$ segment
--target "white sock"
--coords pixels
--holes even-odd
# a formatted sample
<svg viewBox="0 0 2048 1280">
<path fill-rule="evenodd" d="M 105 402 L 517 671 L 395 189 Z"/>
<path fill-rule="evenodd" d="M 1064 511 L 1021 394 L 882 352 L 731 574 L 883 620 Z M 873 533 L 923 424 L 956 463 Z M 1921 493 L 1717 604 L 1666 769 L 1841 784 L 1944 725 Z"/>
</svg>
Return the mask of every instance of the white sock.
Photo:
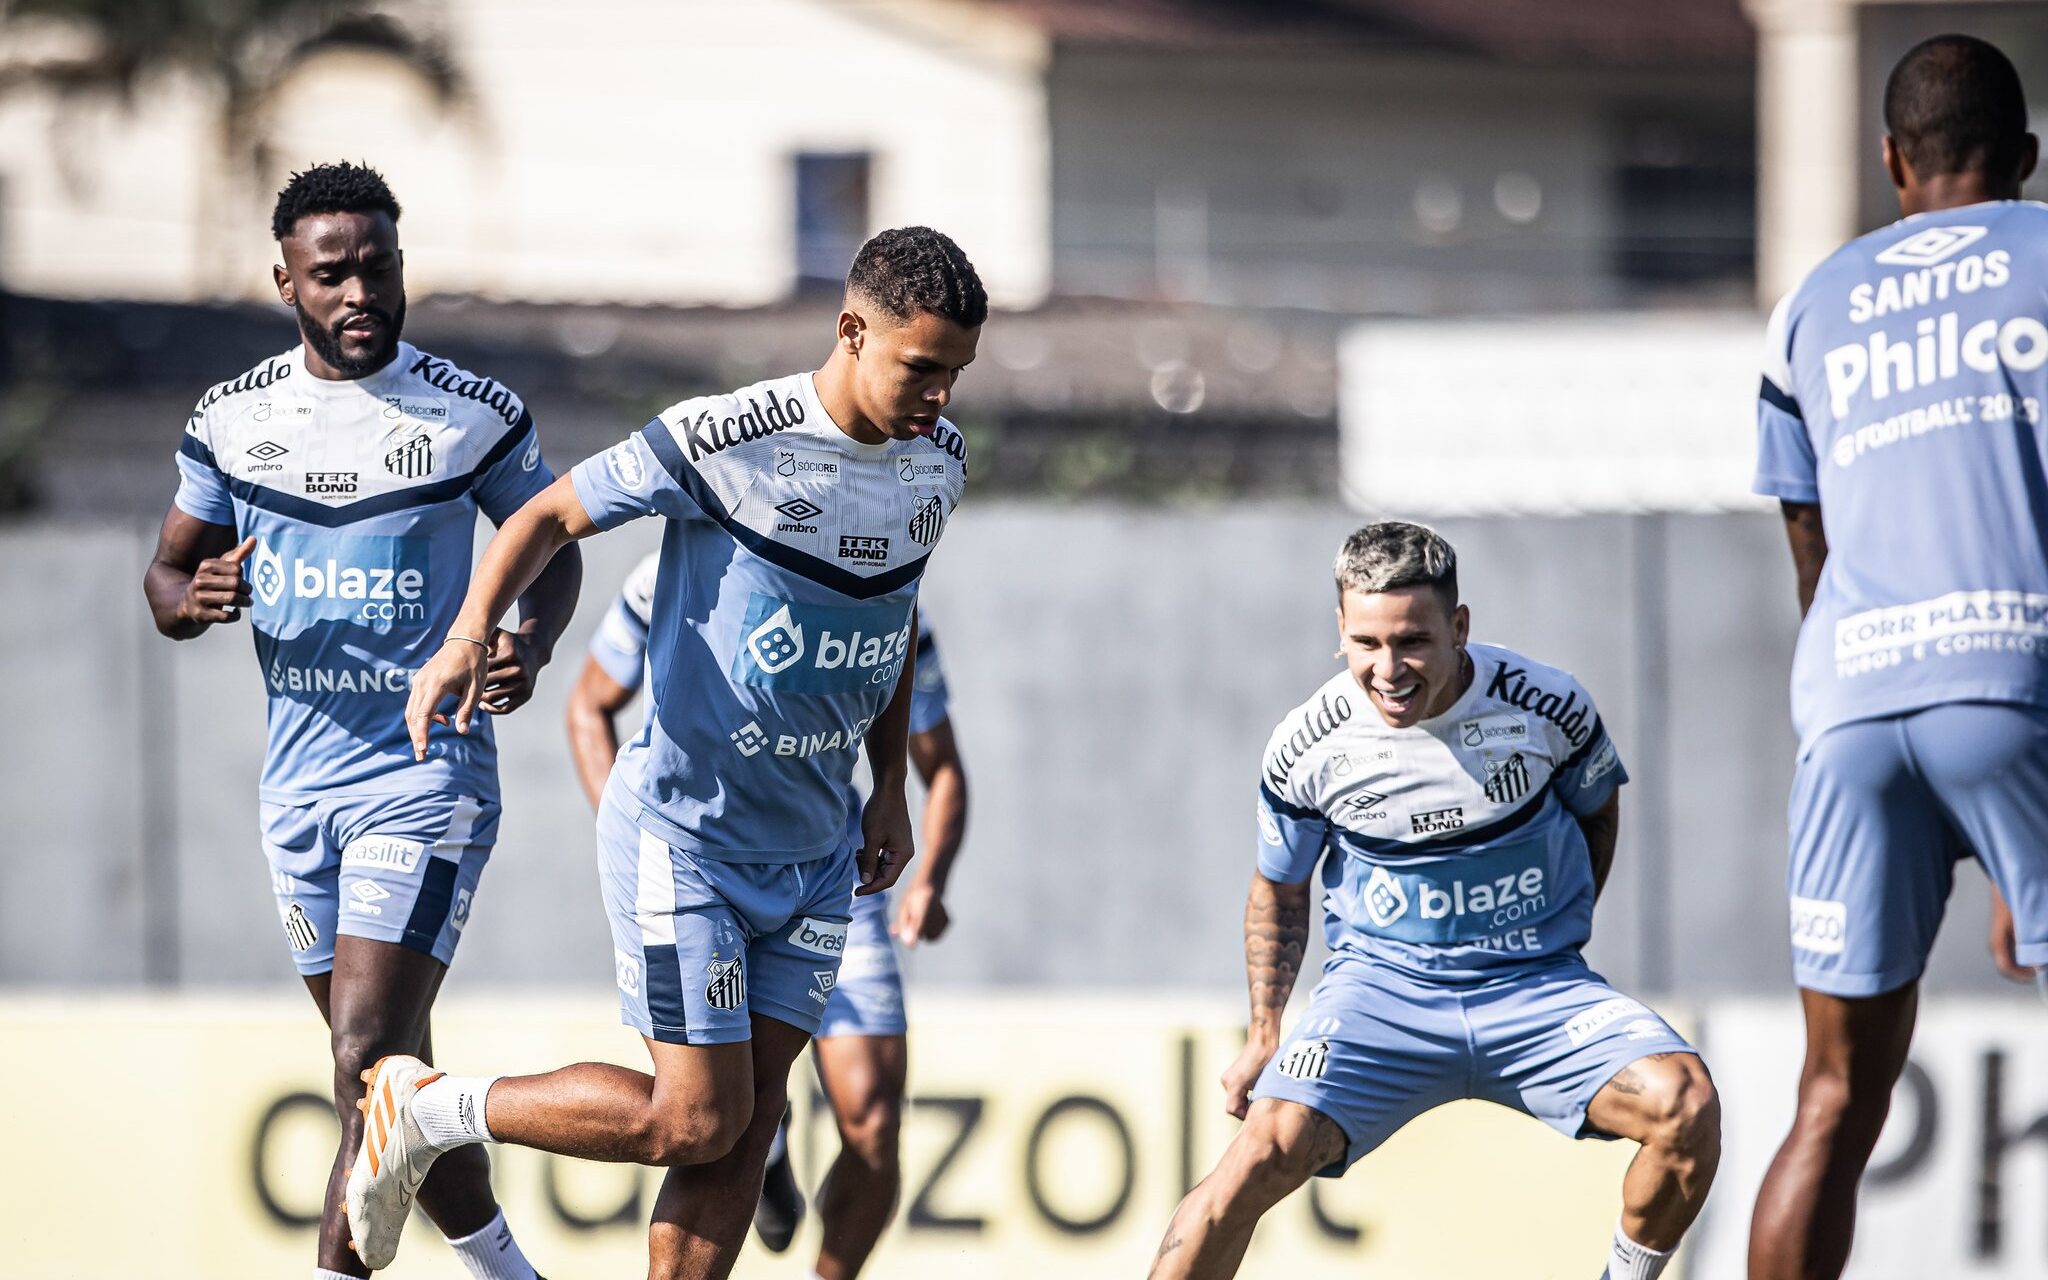
<svg viewBox="0 0 2048 1280">
<path fill-rule="evenodd" d="M 459 1239 L 452 1238 L 447 1241 L 475 1280 L 537 1280 L 537 1272 L 521 1252 L 501 1212 L 482 1229 Z"/>
<path fill-rule="evenodd" d="M 429 1143 L 441 1151 L 469 1143 L 495 1141 L 485 1120 L 485 1102 L 489 1089 L 500 1077 L 457 1077 L 446 1075 L 416 1091 L 410 1109 Z"/>
<path fill-rule="evenodd" d="M 315 1266 L 313 1273 L 314 1280 L 356 1280 L 356 1278 L 346 1274 Z"/>
<path fill-rule="evenodd" d="M 1658 1252 L 1632 1241 L 1617 1222 L 1611 1249 L 1610 1260 L 1603 1280 L 1656 1280 L 1669 1264 L 1676 1251 Z"/>
</svg>

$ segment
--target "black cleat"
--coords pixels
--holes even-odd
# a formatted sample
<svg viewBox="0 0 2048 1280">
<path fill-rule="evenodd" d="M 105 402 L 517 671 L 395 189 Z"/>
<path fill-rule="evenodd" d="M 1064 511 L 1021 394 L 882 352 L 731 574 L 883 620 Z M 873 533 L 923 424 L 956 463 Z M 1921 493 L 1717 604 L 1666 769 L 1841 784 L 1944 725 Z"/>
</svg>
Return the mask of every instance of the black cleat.
<svg viewBox="0 0 2048 1280">
<path fill-rule="evenodd" d="M 789 1248 L 804 1216 L 805 1202 L 791 1166 L 787 1144 L 789 1113 L 787 1107 L 777 1137 L 776 1150 L 765 1170 L 763 1189 L 754 1214 L 754 1225 L 763 1245 L 772 1253 L 780 1254 Z"/>
</svg>

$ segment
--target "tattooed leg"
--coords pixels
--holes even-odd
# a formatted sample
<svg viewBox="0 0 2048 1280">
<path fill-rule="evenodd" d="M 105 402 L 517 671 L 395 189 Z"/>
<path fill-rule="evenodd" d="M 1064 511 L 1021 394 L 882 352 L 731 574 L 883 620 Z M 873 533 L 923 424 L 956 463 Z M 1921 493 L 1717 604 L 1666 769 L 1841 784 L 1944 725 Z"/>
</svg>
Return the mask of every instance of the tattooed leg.
<svg viewBox="0 0 2048 1280">
<path fill-rule="evenodd" d="M 1203 1280 L 1234 1276 L 1262 1214 L 1318 1171 L 1343 1158 L 1348 1142 L 1342 1130 L 1324 1114 L 1295 1103 L 1263 1098 L 1251 1107 L 1249 1117 L 1215 1170 L 1184 1199 L 1166 1232 L 1150 1273 L 1153 1280 Z"/>
<path fill-rule="evenodd" d="M 1586 1115 L 1594 1129 L 1642 1144 L 1624 1179 L 1622 1227 L 1632 1241 L 1661 1252 L 1673 1249 L 1701 1210 L 1720 1156 L 1719 1100 L 1702 1061 L 1691 1053 L 1661 1053 L 1641 1059 L 1623 1068 L 1596 1095 Z"/>
</svg>

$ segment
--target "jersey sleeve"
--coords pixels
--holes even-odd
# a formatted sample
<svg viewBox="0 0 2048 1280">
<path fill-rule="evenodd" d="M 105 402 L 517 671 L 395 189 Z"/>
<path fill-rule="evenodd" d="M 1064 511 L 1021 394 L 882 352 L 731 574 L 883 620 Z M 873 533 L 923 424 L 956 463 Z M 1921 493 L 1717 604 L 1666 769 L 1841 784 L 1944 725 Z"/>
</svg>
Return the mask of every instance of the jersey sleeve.
<svg viewBox="0 0 2048 1280">
<path fill-rule="evenodd" d="M 1320 812 L 1293 804 L 1262 782 L 1259 789 L 1256 813 L 1259 836 L 1258 871 L 1264 878 L 1277 883 L 1295 884 L 1307 880 L 1313 873 L 1328 841 L 1328 822 Z"/>
<path fill-rule="evenodd" d="M 697 496 L 704 484 L 682 455 L 667 424 L 659 416 L 615 446 L 578 464 L 571 472 L 574 489 L 587 514 L 600 530 L 607 530 L 651 514 L 685 521 L 705 515 Z"/>
<path fill-rule="evenodd" d="M 911 701 L 909 732 L 913 734 L 929 732 L 949 718 L 949 692 L 935 637 L 929 629 L 921 626 L 917 642 Z"/>
<path fill-rule="evenodd" d="M 1818 503 L 1817 456 L 1796 395 L 1790 364 L 1790 311 L 1796 291 L 1780 301 L 1767 324 L 1762 374 L 1757 405 L 1757 461 L 1753 492 L 1791 502 Z"/>
<path fill-rule="evenodd" d="M 173 500 L 178 509 L 198 520 L 217 525 L 236 526 L 236 517 L 226 478 L 218 466 L 211 444 L 207 420 L 203 410 L 195 409 L 184 432 L 175 460 L 181 481 Z"/>
<path fill-rule="evenodd" d="M 517 422 L 488 453 L 473 480 L 472 487 L 479 508 L 495 524 L 501 524 L 555 479 L 554 473 L 543 460 L 536 428 L 530 413 L 522 409 Z"/>
<path fill-rule="evenodd" d="M 589 647 L 589 655 L 622 689 L 637 690 L 643 682 L 654 591 L 659 569 L 659 554 L 650 554 L 635 566 L 593 634 Z"/>
<path fill-rule="evenodd" d="M 1579 816 L 1589 815 L 1598 810 L 1629 778 L 1603 720 L 1593 710 L 1589 696 L 1586 700 L 1591 726 L 1591 735 L 1583 744 L 1573 747 L 1567 738 L 1563 745 L 1567 753 L 1549 784 L 1567 809 Z"/>
</svg>

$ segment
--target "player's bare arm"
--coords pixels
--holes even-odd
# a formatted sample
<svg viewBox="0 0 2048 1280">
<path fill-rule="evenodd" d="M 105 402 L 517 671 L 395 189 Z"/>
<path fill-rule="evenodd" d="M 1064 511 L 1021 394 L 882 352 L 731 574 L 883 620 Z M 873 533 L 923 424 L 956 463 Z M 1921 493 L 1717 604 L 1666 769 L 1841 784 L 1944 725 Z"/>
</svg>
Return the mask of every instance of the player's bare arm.
<svg viewBox="0 0 2048 1280">
<path fill-rule="evenodd" d="M 968 812 L 968 792 L 964 766 L 949 718 L 925 731 L 909 735 L 908 754 L 927 791 L 922 821 L 923 852 L 918 871 L 904 895 L 892 931 L 905 947 L 915 947 L 919 942 L 939 940 L 951 923 L 943 898 L 964 836 Z"/>
<path fill-rule="evenodd" d="M 914 644 L 907 652 L 891 700 L 870 727 L 864 744 L 874 787 L 862 816 L 863 844 L 857 854 L 859 884 L 855 891 L 856 897 L 879 893 L 893 886 L 915 853 L 915 843 L 905 790 L 908 772 L 907 745 L 916 657 Z M 910 625 L 915 635 L 915 614 Z"/>
<path fill-rule="evenodd" d="M 1811 607 L 1828 552 L 1828 547 L 1820 506 L 1816 503 L 1786 502 L 1780 503 L 1789 545 L 1794 564 L 1802 619 Z"/>
<path fill-rule="evenodd" d="M 632 700 L 636 691 L 621 686 L 593 659 L 587 657 L 568 698 L 565 715 L 572 756 L 579 780 L 593 809 L 599 806 L 604 787 L 619 749 L 616 718 Z"/>
<path fill-rule="evenodd" d="M 551 660 L 556 643 L 574 611 L 580 590 L 582 571 L 580 551 L 571 545 L 560 548 L 518 600 L 520 622 L 513 628 L 494 628 L 489 635 L 489 661 L 481 707 L 492 714 L 507 714 L 530 701 L 539 672 Z"/>
<path fill-rule="evenodd" d="M 173 506 L 166 516 L 156 549 L 144 578 L 144 590 L 157 630 L 169 638 L 180 640 L 195 638 L 216 623 L 235 622 L 251 602 L 250 588 L 240 565 L 256 544 L 253 536 L 236 543 L 234 527 L 200 520 Z"/>
<path fill-rule="evenodd" d="M 490 683 L 491 651 L 486 640 L 510 606 L 533 585 L 559 550 L 597 531 L 575 493 L 572 480 L 563 475 L 506 521 L 489 543 L 454 623 L 439 649 L 414 678 L 405 717 L 417 760 L 425 758 L 430 723 L 451 724 L 465 735 Z M 457 701 L 452 715 L 437 710 L 450 697 Z"/>
<path fill-rule="evenodd" d="M 1596 901 L 1603 890 L 1612 868 L 1618 836 L 1620 792 L 1616 791 L 1594 813 L 1576 817 L 1577 824 L 1585 838 L 1590 856 Z"/>
<path fill-rule="evenodd" d="M 1246 1045 L 1222 1077 L 1226 1111 L 1241 1120 L 1247 1115 L 1249 1091 L 1279 1046 L 1283 1016 L 1305 956 L 1311 920 L 1312 895 L 1310 881 L 1293 884 L 1277 883 L 1256 872 L 1251 881 L 1244 920 L 1245 956 L 1250 1012 Z"/>
</svg>

